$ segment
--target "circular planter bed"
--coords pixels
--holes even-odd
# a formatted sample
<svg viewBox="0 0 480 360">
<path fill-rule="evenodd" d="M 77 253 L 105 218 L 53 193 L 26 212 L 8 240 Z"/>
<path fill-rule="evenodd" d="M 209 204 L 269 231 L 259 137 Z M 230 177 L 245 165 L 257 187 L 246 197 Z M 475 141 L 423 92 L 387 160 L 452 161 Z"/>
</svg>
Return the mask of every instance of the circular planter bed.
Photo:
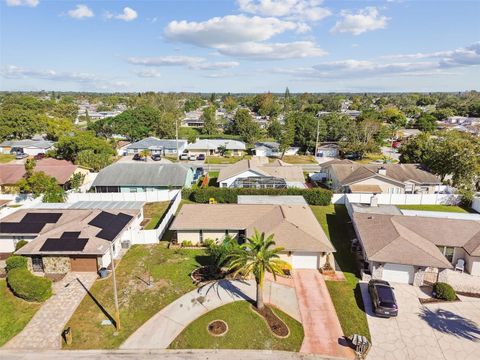
<svg viewBox="0 0 480 360">
<path fill-rule="evenodd" d="M 207 329 L 210 335 L 215 336 L 221 336 L 225 335 L 228 331 L 228 326 L 226 322 L 222 320 L 214 320 L 208 324 Z"/>
<path fill-rule="evenodd" d="M 211 281 L 223 279 L 225 277 L 225 273 L 220 270 L 214 266 L 202 266 L 192 271 L 191 276 L 191 277 L 195 284 Z"/>
<path fill-rule="evenodd" d="M 286 338 L 290 335 L 290 331 L 287 325 L 273 312 L 271 308 L 265 305 L 262 310 L 258 310 L 255 306 L 251 305 L 254 312 L 255 312 L 263 318 L 267 324 L 274 336 L 281 338 Z"/>
</svg>

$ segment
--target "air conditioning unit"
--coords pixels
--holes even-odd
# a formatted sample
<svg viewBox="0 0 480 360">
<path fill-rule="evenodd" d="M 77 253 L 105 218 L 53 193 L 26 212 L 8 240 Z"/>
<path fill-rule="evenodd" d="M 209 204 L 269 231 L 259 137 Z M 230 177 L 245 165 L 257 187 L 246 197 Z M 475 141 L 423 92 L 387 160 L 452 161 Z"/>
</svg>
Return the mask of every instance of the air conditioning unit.
<svg viewBox="0 0 480 360">
<path fill-rule="evenodd" d="M 131 244 L 130 240 L 125 240 L 121 242 L 121 247 L 124 249 L 129 249 L 131 245 Z"/>
</svg>

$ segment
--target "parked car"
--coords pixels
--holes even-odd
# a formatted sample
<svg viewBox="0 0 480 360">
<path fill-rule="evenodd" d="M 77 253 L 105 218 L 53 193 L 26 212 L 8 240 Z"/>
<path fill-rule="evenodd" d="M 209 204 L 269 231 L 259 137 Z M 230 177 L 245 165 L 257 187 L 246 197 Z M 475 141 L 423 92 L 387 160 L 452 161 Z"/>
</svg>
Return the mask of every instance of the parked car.
<svg viewBox="0 0 480 360">
<path fill-rule="evenodd" d="M 161 155 L 159 154 L 152 154 L 151 157 L 152 160 L 155 161 L 160 161 L 161 159 Z"/>
<path fill-rule="evenodd" d="M 204 173 L 204 168 L 202 167 L 197 167 L 195 171 L 195 172 L 199 174 L 199 176 L 202 176 Z"/>
<path fill-rule="evenodd" d="M 47 156 L 43 153 L 38 153 L 40 154 L 36 154 L 34 157 L 35 160 L 40 160 L 46 157 Z"/>
<path fill-rule="evenodd" d="M 200 154 L 197 156 L 197 160 L 203 160 L 201 161 L 205 160 L 205 154 Z"/>
<path fill-rule="evenodd" d="M 194 155 L 190 155 L 188 159 L 191 161 L 195 161 L 196 160 L 196 156 Z"/>
<path fill-rule="evenodd" d="M 189 155 L 186 153 L 184 153 L 180 155 L 180 160 L 187 160 L 189 159 Z"/>
<path fill-rule="evenodd" d="M 17 152 L 15 156 L 16 159 L 19 160 L 23 159 L 28 157 L 29 155 L 22 152 Z"/>
<path fill-rule="evenodd" d="M 139 153 L 138 153 L 134 154 L 134 155 L 132 159 L 138 161 L 146 161 L 146 158 L 142 157 Z"/>
<path fill-rule="evenodd" d="M 398 307 L 394 293 L 393 289 L 387 281 L 381 280 L 373 279 L 368 282 L 368 288 L 371 298 L 374 312 L 377 316 L 382 317 L 396 317 L 398 314 Z"/>
</svg>

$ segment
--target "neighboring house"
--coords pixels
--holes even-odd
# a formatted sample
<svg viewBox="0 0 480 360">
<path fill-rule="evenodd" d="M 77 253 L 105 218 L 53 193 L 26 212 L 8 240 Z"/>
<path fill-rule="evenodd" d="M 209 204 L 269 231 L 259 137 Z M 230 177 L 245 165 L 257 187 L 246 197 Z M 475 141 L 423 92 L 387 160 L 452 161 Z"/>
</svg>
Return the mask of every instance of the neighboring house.
<svg viewBox="0 0 480 360">
<path fill-rule="evenodd" d="M 132 143 L 125 147 L 124 155 L 138 153 L 144 150 L 149 150 L 152 154 L 171 155 L 176 154 L 177 150 L 177 141 L 174 139 L 159 139 L 155 137 L 149 137 L 133 143 Z M 178 139 L 178 151 L 180 154 L 184 152 L 187 146 L 187 140 Z"/>
<path fill-rule="evenodd" d="M 433 194 L 441 183 L 438 177 L 429 172 L 418 164 L 370 164 L 364 165 L 348 160 L 341 160 L 337 159 L 321 164 L 321 172 L 331 184 L 331 188 L 336 192 L 371 193 L 388 193 L 392 194 L 401 193 L 422 193 Z"/>
<path fill-rule="evenodd" d="M 108 267 L 111 263 L 110 251 L 113 251 L 114 258 L 118 258 L 121 253 L 121 239 L 124 232 L 141 222 L 141 212 L 137 210 L 110 210 L 106 211 L 94 209 L 25 209 L 14 212 L 0 221 L 0 253 L 13 253 L 16 243 L 21 240 L 25 240 L 29 242 L 15 253 L 29 258 L 28 266 L 31 271 L 55 274 L 63 274 L 69 271 L 90 271 L 95 272 L 102 267 Z"/>
<path fill-rule="evenodd" d="M 259 142 L 255 144 L 254 152 L 256 156 L 277 157 L 283 156 L 280 150 L 280 144 L 276 142 Z M 284 155 L 296 155 L 300 149 L 298 147 L 291 147 L 286 150 Z"/>
<path fill-rule="evenodd" d="M 48 175 L 54 177 L 59 185 L 66 189 L 69 187 L 70 180 L 75 173 L 87 174 L 89 171 L 65 160 L 59 160 L 51 158 L 46 158 L 36 161 L 35 172 L 43 172 Z M 0 164 L 0 193 L 8 193 L 15 192 L 14 188 L 17 182 L 23 178 L 26 174 L 24 164 Z"/>
<path fill-rule="evenodd" d="M 223 240 L 226 235 L 236 238 L 239 243 L 243 243 L 246 237 L 251 237 L 254 233 L 255 229 L 268 235 L 273 234 L 276 245 L 284 248 L 281 254 L 281 258 L 290 263 L 295 270 L 303 268 L 316 269 L 322 268 L 327 262 L 332 266 L 333 257 L 329 255 L 335 250 L 314 215 L 309 206 L 301 205 L 251 205 L 229 204 L 188 204 L 183 206 L 174 221 L 170 229 L 175 231 L 177 242 L 189 241 L 194 244 L 202 244 L 205 240 L 210 239 L 218 242 Z"/>
<path fill-rule="evenodd" d="M 185 113 L 184 119 L 182 121 L 182 126 L 185 127 L 191 127 L 200 128 L 204 126 L 204 122 L 202 118 L 202 117 L 205 106 L 195 110 Z"/>
<path fill-rule="evenodd" d="M 188 153 L 195 155 L 203 154 L 211 156 L 214 155 L 220 155 L 219 148 L 223 146 L 234 156 L 240 156 L 244 155 L 246 150 L 246 146 L 244 142 L 239 141 L 235 140 L 221 139 L 197 139 L 195 143 L 192 143 L 187 146 Z"/>
<path fill-rule="evenodd" d="M 52 141 L 45 140 L 39 137 L 40 138 L 36 138 L 21 140 L 9 140 L 5 141 L 0 144 L 0 153 L 7 154 L 18 152 L 33 156 L 41 153 L 45 153 L 50 150 L 54 149 L 54 142 Z"/>
<path fill-rule="evenodd" d="M 338 158 L 339 156 L 339 145 L 334 143 L 325 143 L 327 144 L 320 145 L 317 150 L 316 157 L 329 158 Z"/>
<path fill-rule="evenodd" d="M 127 153 L 127 146 L 131 144 L 129 141 L 123 140 L 118 140 L 116 144 L 117 155 L 121 156 L 125 156 Z"/>
<path fill-rule="evenodd" d="M 476 221 L 416 216 L 407 216 L 384 211 L 380 205 L 377 209 L 377 213 L 373 210 L 365 211 L 363 206 L 353 206 L 353 224 L 362 249 L 363 255 L 373 278 L 382 279 L 388 281 L 413 284 L 419 286 L 423 285 L 425 281 L 432 282 L 440 281 L 442 270 L 453 268 L 459 259 L 465 260 L 465 271 L 475 276 L 480 276 L 480 222 Z"/>
<path fill-rule="evenodd" d="M 144 192 L 165 189 L 180 189 L 186 187 L 190 187 L 193 180 L 193 168 L 189 166 L 180 164 L 144 163 L 114 163 L 101 170 L 93 182 L 92 187 L 97 193 L 136 192 Z"/>
<path fill-rule="evenodd" d="M 267 158 L 254 157 L 250 160 L 242 160 L 238 162 L 221 169 L 217 180 L 220 187 L 253 188 L 283 188 L 290 187 L 305 188 L 305 180 L 302 168 L 297 166 L 287 164 L 280 160 L 276 160 L 272 163 L 269 163 Z"/>
</svg>

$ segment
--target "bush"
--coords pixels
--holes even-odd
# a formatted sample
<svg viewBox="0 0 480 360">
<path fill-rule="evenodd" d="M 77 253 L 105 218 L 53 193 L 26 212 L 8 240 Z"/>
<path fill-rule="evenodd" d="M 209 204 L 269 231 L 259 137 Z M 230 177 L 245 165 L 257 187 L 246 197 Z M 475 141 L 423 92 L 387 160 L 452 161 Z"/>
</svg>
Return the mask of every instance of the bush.
<svg viewBox="0 0 480 360">
<path fill-rule="evenodd" d="M 191 189 L 186 189 L 182 191 L 182 198 L 190 200 L 199 203 L 208 203 L 210 198 L 214 198 L 219 203 L 237 203 L 238 195 L 302 195 L 309 205 L 321 205 L 323 206 L 331 204 L 332 192 L 328 190 L 319 188 L 309 189 L 290 188 L 284 189 L 262 189 L 240 188 L 225 188 L 207 187 L 209 188 Z"/>
<path fill-rule="evenodd" d="M 205 241 L 204 239 L 204 243 L 203 241 L 204 246 L 209 247 L 215 244 L 215 241 L 212 239 L 206 239 Z"/>
<path fill-rule="evenodd" d="M 438 282 L 433 285 L 433 290 L 434 296 L 438 299 L 446 300 L 447 301 L 452 301 L 457 299 L 456 294 L 454 289 L 449 284 L 441 282 Z"/>
<path fill-rule="evenodd" d="M 193 243 L 192 242 L 188 240 L 184 240 L 183 242 L 182 240 L 181 246 L 184 247 L 192 247 L 193 245 Z"/>
<path fill-rule="evenodd" d="M 6 259 L 6 268 L 7 272 L 17 268 L 22 268 L 27 269 L 27 258 L 22 256 L 17 256 L 13 255 Z"/>
<path fill-rule="evenodd" d="M 52 283 L 49 279 L 33 275 L 27 268 L 15 268 L 8 272 L 7 281 L 10 288 L 15 295 L 27 301 L 31 301 L 42 302 L 48 299 L 52 294 Z"/>
<path fill-rule="evenodd" d="M 15 251 L 19 250 L 21 248 L 27 244 L 29 242 L 25 240 L 21 240 L 17 242 L 15 246 Z"/>
</svg>

